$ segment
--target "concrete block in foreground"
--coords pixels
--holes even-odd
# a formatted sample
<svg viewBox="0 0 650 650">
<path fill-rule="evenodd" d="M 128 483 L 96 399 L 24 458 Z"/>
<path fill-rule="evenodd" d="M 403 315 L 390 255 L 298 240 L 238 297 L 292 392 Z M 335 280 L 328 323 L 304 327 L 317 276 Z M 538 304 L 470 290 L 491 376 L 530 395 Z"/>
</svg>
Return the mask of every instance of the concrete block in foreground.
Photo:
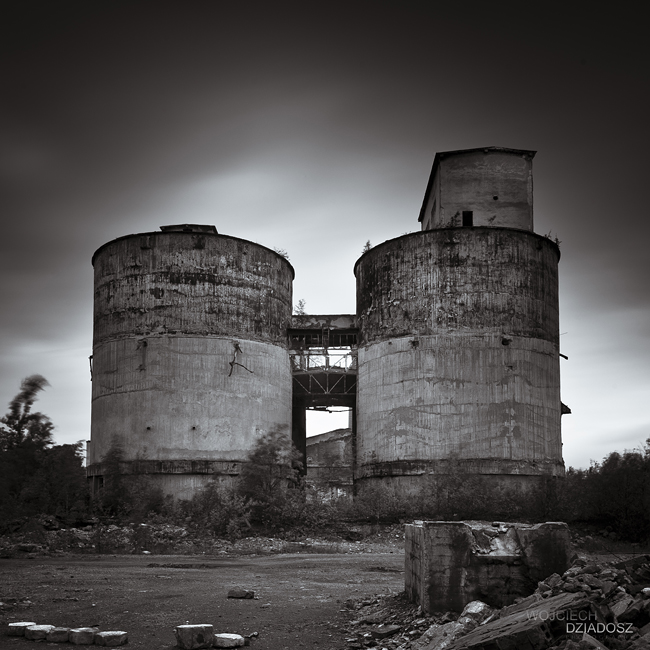
<svg viewBox="0 0 650 650">
<path fill-rule="evenodd" d="M 236 634 L 224 633 L 214 634 L 214 641 L 213 643 L 214 647 L 223 648 L 231 648 L 240 647 L 245 645 L 245 640 L 243 636 Z"/>
<path fill-rule="evenodd" d="M 31 625 L 25 629 L 24 635 L 26 639 L 34 640 L 38 640 L 45 639 L 47 635 L 55 626 L 49 625 Z"/>
<path fill-rule="evenodd" d="M 67 643 L 69 639 L 69 633 L 70 629 L 66 627 L 54 627 L 51 631 L 47 633 L 46 640 L 50 643 Z"/>
<path fill-rule="evenodd" d="M 175 628 L 175 634 L 178 647 L 184 650 L 192 650 L 200 648 L 208 648 L 212 646 L 214 638 L 214 630 L 213 625 L 205 624 L 200 624 L 196 625 L 180 625 Z"/>
<path fill-rule="evenodd" d="M 496 608 L 511 604 L 516 598 L 532 594 L 538 582 L 555 573 L 563 574 L 570 565 L 573 554 L 568 526 L 561 522 L 550 522 L 534 525 L 518 523 L 452 522 L 420 521 L 405 526 L 405 589 L 410 599 L 418 603 L 426 613 L 451 610 L 460 611 L 471 601 L 480 600 Z"/>
<path fill-rule="evenodd" d="M 10 636 L 24 636 L 25 630 L 29 627 L 37 624 L 34 622 L 16 622 L 8 624 L 7 633 Z"/>
<path fill-rule="evenodd" d="M 82 628 L 74 628 L 69 630 L 69 642 L 78 645 L 92 645 L 94 642 L 95 634 L 97 633 L 97 629 L 88 627 Z"/>
<path fill-rule="evenodd" d="M 124 631 L 104 631 L 96 633 L 94 641 L 95 645 L 99 646 L 114 647 L 127 644 L 128 642 L 128 633 Z"/>
</svg>

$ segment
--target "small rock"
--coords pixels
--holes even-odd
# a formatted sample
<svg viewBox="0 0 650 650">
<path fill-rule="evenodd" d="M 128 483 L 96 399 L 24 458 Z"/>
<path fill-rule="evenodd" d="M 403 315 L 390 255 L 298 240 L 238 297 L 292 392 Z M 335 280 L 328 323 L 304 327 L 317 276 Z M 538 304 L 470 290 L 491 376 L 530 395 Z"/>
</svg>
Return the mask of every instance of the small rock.
<svg viewBox="0 0 650 650">
<path fill-rule="evenodd" d="M 238 634 L 223 633 L 219 633 L 214 635 L 214 641 L 213 643 L 214 647 L 225 648 L 231 648 L 240 647 L 244 645 L 245 641 L 244 637 Z"/>
<path fill-rule="evenodd" d="M 45 639 L 47 635 L 55 626 L 49 625 L 31 625 L 25 629 L 24 635 L 26 639 L 35 640 Z"/>
<path fill-rule="evenodd" d="M 7 634 L 10 636 L 25 636 L 25 630 L 29 627 L 37 624 L 34 622 L 15 622 L 8 624 Z"/>
<path fill-rule="evenodd" d="M 124 631 L 103 631 L 96 633 L 94 641 L 95 645 L 109 647 L 113 647 L 128 644 L 128 633 Z"/>
<path fill-rule="evenodd" d="M 238 587 L 237 588 L 233 588 L 228 591 L 227 598 L 248 599 L 253 599 L 255 595 L 254 591 Z"/>
<path fill-rule="evenodd" d="M 192 650 L 200 648 L 206 648 L 211 647 L 214 637 L 214 629 L 212 625 L 207 624 L 191 625 L 188 624 L 175 627 L 175 634 L 178 647 L 184 650 Z"/>
</svg>

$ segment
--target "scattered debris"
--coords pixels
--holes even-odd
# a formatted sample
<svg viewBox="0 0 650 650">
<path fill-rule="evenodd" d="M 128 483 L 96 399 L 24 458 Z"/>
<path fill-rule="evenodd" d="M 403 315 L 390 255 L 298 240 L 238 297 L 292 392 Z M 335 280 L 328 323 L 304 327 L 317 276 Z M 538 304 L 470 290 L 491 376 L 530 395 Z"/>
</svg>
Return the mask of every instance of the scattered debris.
<svg viewBox="0 0 650 650">
<path fill-rule="evenodd" d="M 346 642 L 350 650 L 374 647 L 379 642 L 372 632 L 379 625 L 401 627 L 392 636 L 381 639 L 381 647 L 390 650 L 462 650 L 527 648 L 531 650 L 586 650 L 597 648 L 612 650 L 650 650 L 650 555 L 643 555 L 627 561 L 595 563 L 579 557 L 563 575 L 556 573 L 539 582 L 532 594 L 500 609 L 494 609 L 479 600 L 467 604 L 460 615 L 453 612 L 424 613 L 420 607 L 407 600 L 406 594 L 381 596 L 359 601 L 347 601 L 346 606 L 356 619 L 348 624 Z"/>
</svg>

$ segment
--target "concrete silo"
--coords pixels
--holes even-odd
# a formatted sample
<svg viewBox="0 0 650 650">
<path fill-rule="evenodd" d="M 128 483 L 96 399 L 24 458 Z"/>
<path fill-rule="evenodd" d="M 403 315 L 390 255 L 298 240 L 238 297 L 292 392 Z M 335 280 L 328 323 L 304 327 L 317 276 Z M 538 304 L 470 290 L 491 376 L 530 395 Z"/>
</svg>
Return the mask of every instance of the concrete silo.
<svg viewBox="0 0 650 650">
<path fill-rule="evenodd" d="M 102 461 L 114 441 L 120 444 L 124 452 L 122 471 L 127 474 L 146 474 L 167 493 L 186 498 L 213 477 L 237 475 L 240 464 L 258 436 L 274 427 L 291 427 L 292 391 L 286 332 L 291 319 L 293 268 L 282 255 L 252 242 L 218 234 L 213 226 L 183 225 L 162 227 L 161 231 L 118 238 L 97 249 L 93 257 L 95 278 L 93 360 L 92 420 L 87 473 L 100 483 L 103 474 Z"/>
<path fill-rule="evenodd" d="M 563 475 L 560 424 L 561 411 L 559 362 L 558 273 L 559 250 L 555 242 L 532 232 L 532 152 L 492 147 L 436 154 L 420 217 L 422 231 L 384 242 L 364 254 L 355 265 L 359 330 L 357 416 L 357 480 L 361 487 L 377 479 L 408 492 L 422 484 L 422 477 L 456 472 L 492 477 L 495 481 L 531 487 L 542 477 Z"/>
</svg>

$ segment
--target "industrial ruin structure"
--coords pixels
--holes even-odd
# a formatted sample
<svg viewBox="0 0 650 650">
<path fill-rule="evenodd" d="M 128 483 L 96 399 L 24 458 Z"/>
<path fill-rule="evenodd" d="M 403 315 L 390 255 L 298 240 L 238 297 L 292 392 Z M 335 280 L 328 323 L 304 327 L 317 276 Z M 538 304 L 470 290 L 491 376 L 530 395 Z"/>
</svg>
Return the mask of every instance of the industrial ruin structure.
<svg viewBox="0 0 650 650">
<path fill-rule="evenodd" d="M 117 238 L 98 249 L 93 258 L 95 277 L 92 422 L 87 474 L 99 483 L 103 477 L 102 459 L 115 442 L 123 448 L 122 472 L 135 475 L 146 474 L 169 494 L 186 497 L 211 479 L 234 477 L 257 438 L 271 429 L 285 429 L 305 453 L 306 408 L 351 407 L 353 477 L 357 488 L 380 481 L 407 493 L 418 488 L 424 478 L 459 471 L 529 488 L 545 477 L 562 475 L 558 299 L 558 245 L 533 231 L 532 160 L 535 152 L 494 147 L 437 153 L 420 213 L 421 231 L 392 239 L 365 252 L 354 266 L 357 285 L 356 315 L 292 315 L 292 265 L 281 255 L 256 243 L 218 234 L 214 226 L 188 225 L 161 227 L 161 231 Z"/>
</svg>

